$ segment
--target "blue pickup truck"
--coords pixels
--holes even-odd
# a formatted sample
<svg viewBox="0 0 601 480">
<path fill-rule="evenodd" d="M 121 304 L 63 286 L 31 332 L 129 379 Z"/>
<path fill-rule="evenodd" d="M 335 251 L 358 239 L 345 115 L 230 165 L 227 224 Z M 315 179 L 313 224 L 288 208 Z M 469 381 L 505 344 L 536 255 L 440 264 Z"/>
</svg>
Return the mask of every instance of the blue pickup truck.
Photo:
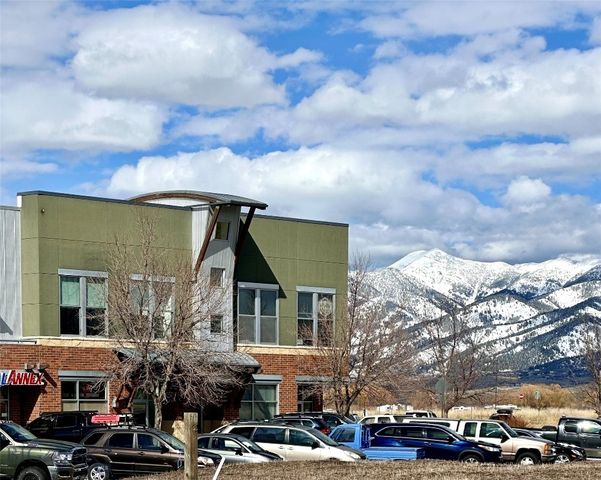
<svg viewBox="0 0 601 480">
<path fill-rule="evenodd" d="M 335 441 L 340 444 L 360 450 L 364 452 L 368 460 L 415 460 L 425 458 L 425 452 L 423 448 L 400 447 L 371 447 L 370 426 L 361 424 L 344 424 L 336 427 L 331 432 L 330 437 Z"/>
</svg>

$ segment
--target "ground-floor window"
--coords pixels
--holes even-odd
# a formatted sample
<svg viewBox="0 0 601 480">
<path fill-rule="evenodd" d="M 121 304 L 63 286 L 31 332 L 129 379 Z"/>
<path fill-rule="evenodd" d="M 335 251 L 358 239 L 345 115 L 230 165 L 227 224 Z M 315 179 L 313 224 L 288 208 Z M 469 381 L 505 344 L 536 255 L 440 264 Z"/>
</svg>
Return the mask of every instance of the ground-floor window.
<svg viewBox="0 0 601 480">
<path fill-rule="evenodd" d="M 135 424 L 139 425 L 154 426 L 155 415 L 154 408 L 154 401 L 142 392 L 138 391 L 132 404 L 132 412 Z"/>
<path fill-rule="evenodd" d="M 297 391 L 297 411 L 302 412 L 320 410 L 322 409 L 322 389 L 320 385 L 312 384 L 298 384 Z"/>
<path fill-rule="evenodd" d="M 259 420 L 270 419 L 277 413 L 278 397 L 278 385 L 250 384 L 245 391 L 241 402 L 240 413 L 240 420 Z"/>
<path fill-rule="evenodd" d="M 102 413 L 107 413 L 107 385 L 105 381 L 90 379 L 84 380 L 61 380 L 61 395 L 62 411 L 95 410 Z"/>
<path fill-rule="evenodd" d="M 9 392 L 8 387 L 0 387 L 0 420 L 9 420 Z"/>
</svg>

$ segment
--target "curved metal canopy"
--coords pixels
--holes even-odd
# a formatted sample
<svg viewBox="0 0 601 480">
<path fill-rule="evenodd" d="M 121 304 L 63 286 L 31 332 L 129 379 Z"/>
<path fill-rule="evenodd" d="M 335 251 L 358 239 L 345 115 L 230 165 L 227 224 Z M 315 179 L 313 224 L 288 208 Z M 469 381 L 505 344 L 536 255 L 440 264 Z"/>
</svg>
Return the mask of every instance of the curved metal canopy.
<svg viewBox="0 0 601 480">
<path fill-rule="evenodd" d="M 171 198 L 176 199 L 184 199 L 197 201 L 217 205 L 233 205 L 257 208 L 263 210 L 267 208 L 268 204 L 252 199 L 234 195 L 208 192 L 180 190 L 174 191 L 165 191 L 148 193 L 135 196 L 130 198 L 129 201 L 140 202 L 146 202 L 156 200 L 167 199 Z"/>
</svg>

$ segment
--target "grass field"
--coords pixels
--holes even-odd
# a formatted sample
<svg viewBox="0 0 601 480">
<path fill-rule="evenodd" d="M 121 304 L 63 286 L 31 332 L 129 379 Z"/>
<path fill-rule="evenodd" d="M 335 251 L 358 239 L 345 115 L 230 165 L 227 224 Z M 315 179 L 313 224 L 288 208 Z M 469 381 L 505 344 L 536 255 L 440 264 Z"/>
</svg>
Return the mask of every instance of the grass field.
<svg viewBox="0 0 601 480">
<path fill-rule="evenodd" d="M 539 428 L 545 425 L 557 425 L 558 421 L 561 416 L 567 416 L 593 418 L 598 418 L 593 410 L 589 410 L 568 408 L 548 408 L 539 410 L 534 408 L 524 408 L 514 411 L 514 416 L 524 421 L 525 426 L 533 428 Z M 488 418 L 495 410 L 477 408 L 464 410 L 453 410 L 448 414 L 452 418 L 461 418 L 465 419 L 474 418 Z"/>
<path fill-rule="evenodd" d="M 352 463 L 330 462 L 282 462 L 253 465 L 231 466 L 224 467 L 219 477 L 222 480 L 305 480 L 309 479 L 326 480 L 366 480 L 371 479 L 396 480 L 419 480 L 423 479 L 460 480 L 595 480 L 601 479 L 601 462 L 580 462 L 564 465 L 546 465 L 527 467 L 508 465 L 468 465 L 457 462 L 425 461 L 413 462 L 370 462 Z M 183 480 L 184 476 L 181 471 L 147 478 L 154 480 Z M 199 480 L 211 480 L 214 473 L 214 468 L 200 470 Z"/>
</svg>

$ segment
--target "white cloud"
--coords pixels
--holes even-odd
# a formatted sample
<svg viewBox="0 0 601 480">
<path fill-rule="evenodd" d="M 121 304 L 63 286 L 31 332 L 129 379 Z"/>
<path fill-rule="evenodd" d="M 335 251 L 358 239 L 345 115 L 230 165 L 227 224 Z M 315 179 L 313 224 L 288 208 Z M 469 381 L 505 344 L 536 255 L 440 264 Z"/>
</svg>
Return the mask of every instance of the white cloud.
<svg viewBox="0 0 601 480">
<path fill-rule="evenodd" d="M 94 15 L 76 39 L 78 49 L 72 64 L 76 79 L 82 84 L 104 95 L 148 99 L 218 108 L 245 107 L 267 103 L 279 104 L 285 102 L 285 93 L 282 87 L 274 84 L 268 73 L 280 61 L 289 66 L 315 59 L 315 54 L 306 50 L 300 50 L 280 60 L 235 28 L 234 23 L 223 17 L 211 17 L 198 14 L 185 7 L 172 4 L 165 4 L 110 11 Z"/>
<path fill-rule="evenodd" d="M 58 170 L 58 164 L 51 162 L 43 162 L 35 161 L 25 158 L 13 158 L 5 156 L 0 159 L 0 178 L 19 177 L 24 177 L 39 174 L 51 173 Z"/>
<path fill-rule="evenodd" d="M 391 263 L 405 253 L 416 249 L 438 247 L 472 258 L 491 260 L 523 261 L 549 258 L 567 252 L 594 252 L 598 251 L 597 226 L 601 221 L 601 207 L 580 196 L 555 195 L 541 179 L 517 178 L 507 186 L 506 204 L 496 207 L 485 206 L 472 193 L 454 188 L 444 188 L 423 178 L 419 165 L 419 154 L 411 151 L 369 150 L 359 151 L 322 146 L 287 152 L 276 152 L 251 159 L 234 153 L 226 148 L 190 153 L 182 153 L 169 157 L 148 157 L 140 159 L 136 164 L 120 167 L 110 178 L 107 188 L 108 195 L 126 196 L 154 190 L 189 189 L 230 192 L 265 201 L 269 204 L 268 214 L 347 222 L 351 223 L 351 249 L 369 250 L 382 264 Z"/>
<path fill-rule="evenodd" d="M 41 148 L 75 150 L 107 150 L 111 151 L 145 149 L 156 145 L 161 137 L 162 125 L 166 118 L 166 112 L 154 105 L 145 103 L 126 100 L 111 100 L 89 96 L 74 89 L 72 84 L 64 80 L 37 77 L 26 80 L 18 78 L 6 80 L 2 93 L 2 109 L 0 113 L 2 128 L 2 148 L 6 151 L 26 151 Z"/>
</svg>

